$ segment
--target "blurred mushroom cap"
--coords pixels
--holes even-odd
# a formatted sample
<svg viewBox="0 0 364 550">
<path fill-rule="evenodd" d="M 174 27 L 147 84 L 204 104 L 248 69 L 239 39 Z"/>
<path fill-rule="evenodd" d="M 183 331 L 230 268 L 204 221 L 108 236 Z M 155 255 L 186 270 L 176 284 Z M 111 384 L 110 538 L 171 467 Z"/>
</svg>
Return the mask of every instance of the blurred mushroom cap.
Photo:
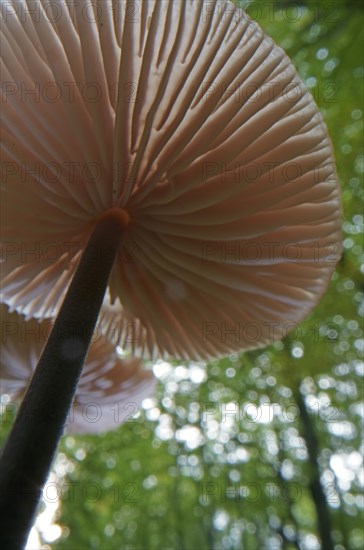
<svg viewBox="0 0 364 550">
<path fill-rule="evenodd" d="M 141 360 L 134 357 L 121 358 L 112 344 L 100 334 L 95 333 L 68 418 L 66 430 L 70 433 L 88 434 L 99 433 L 114 429 L 124 422 L 132 421 L 133 417 L 140 410 L 143 399 L 152 396 L 156 383 L 152 371 L 143 369 Z M 52 326 L 52 320 L 38 321 L 34 319 L 26 321 L 23 316 L 9 312 L 7 306 L 1 305 L 2 344 L 0 362 L 1 394 L 7 394 L 17 402 L 22 398 L 41 353 Z"/>
<path fill-rule="evenodd" d="M 54 0 L 48 10 L 38 1 L 38 15 L 22 16 L 18 1 L 9 0 L 2 31 L 3 117 L 3 266 L 2 299 L 13 309 L 30 316 L 55 316 L 83 248 L 98 218 L 112 208 L 124 208 L 130 217 L 109 283 L 111 302 L 120 301 L 116 314 L 143 327 L 146 354 L 166 354 L 183 358 L 205 358 L 269 344 L 307 316 L 326 288 L 341 253 L 341 203 L 332 147 L 322 116 L 286 54 L 245 13 L 230 2 L 134 0 L 132 10 L 123 10 L 120 3 L 104 0 L 90 3 L 87 10 L 81 2 Z"/>
</svg>

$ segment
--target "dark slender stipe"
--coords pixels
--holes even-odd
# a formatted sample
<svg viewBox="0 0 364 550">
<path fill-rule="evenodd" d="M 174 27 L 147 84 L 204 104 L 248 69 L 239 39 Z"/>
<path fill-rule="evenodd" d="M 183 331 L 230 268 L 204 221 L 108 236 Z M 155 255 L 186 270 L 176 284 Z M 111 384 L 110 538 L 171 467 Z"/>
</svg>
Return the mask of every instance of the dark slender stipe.
<svg viewBox="0 0 364 550">
<path fill-rule="evenodd" d="M 104 296 L 110 273 L 120 241 L 123 229 L 121 219 L 113 215 L 101 220 L 95 228 L 80 261 L 53 328 L 26 393 L 0 459 L 0 489 L 1 493 L 0 516 L 2 524 L 0 539 L 0 547 L 7 550 L 19 550 L 25 546 L 44 484 L 45 484 L 72 402 Z"/>
</svg>

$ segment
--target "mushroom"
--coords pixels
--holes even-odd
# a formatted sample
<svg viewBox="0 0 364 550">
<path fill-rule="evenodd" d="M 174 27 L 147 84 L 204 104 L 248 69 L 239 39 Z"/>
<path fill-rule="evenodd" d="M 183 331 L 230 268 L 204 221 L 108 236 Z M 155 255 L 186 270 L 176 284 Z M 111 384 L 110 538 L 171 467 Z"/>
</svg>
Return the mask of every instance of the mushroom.
<svg viewBox="0 0 364 550">
<path fill-rule="evenodd" d="M 116 429 L 122 423 L 131 419 L 140 409 L 142 401 L 153 393 L 156 381 L 151 370 L 143 369 L 140 359 L 133 357 L 120 357 L 112 344 L 102 335 L 95 332 L 67 421 L 66 429 L 67 433 L 84 434 L 94 434 Z M 21 315 L 9 312 L 7 307 L 2 304 L 0 308 L 2 323 L 2 349 L 0 361 L 1 392 L 10 396 L 12 402 L 19 402 L 24 394 L 31 375 L 35 368 L 48 335 L 52 328 L 52 320 L 47 319 L 40 322 L 34 319 L 27 320 Z"/>
<path fill-rule="evenodd" d="M 2 300 L 25 315 L 55 316 L 85 244 L 100 217 L 122 208 L 129 216 L 109 283 L 112 301 L 119 297 L 125 312 L 143 325 L 150 336 L 148 350 L 186 358 L 205 358 L 268 343 L 281 337 L 287 323 L 299 322 L 306 316 L 325 289 L 339 255 L 340 227 L 340 198 L 331 145 L 322 117 L 287 56 L 249 17 L 229 2 L 133 2 L 124 9 L 109 1 L 83 4 L 56 0 L 48 10 L 37 2 L 37 17 L 24 14 L 17 2 L 9 2 L 3 32 L 3 85 L 4 237 Z M 260 325 L 260 342 L 252 342 L 246 334 L 221 336 L 221 327 L 234 328 L 235 323 Z M 203 337 L 205 323 L 214 334 Z"/>
<path fill-rule="evenodd" d="M 323 294 L 340 254 L 341 203 L 331 143 L 322 116 L 286 54 L 245 13 L 230 2 L 137 0 L 123 4 L 106 0 L 87 3 L 57 0 L 52 3 L 10 0 L 4 5 L 2 33 L 3 154 L 4 224 L 2 300 L 14 310 L 30 316 L 52 316 L 60 312 L 14 426 L 3 457 L 9 465 L 17 461 L 13 451 L 27 444 L 19 419 L 33 397 L 52 392 L 49 370 L 63 389 L 54 399 L 61 412 L 53 422 L 53 445 L 37 440 L 44 453 L 51 457 L 62 430 L 62 415 L 66 416 L 107 285 L 113 302 L 119 299 L 124 313 L 142 327 L 146 352 L 189 358 L 204 358 L 268 344 L 304 318 Z M 80 348 L 70 364 L 61 354 L 66 340 L 76 339 Z M 63 328 L 77 325 L 77 335 Z M 39 486 L 45 481 L 45 471 L 37 479 Z M 84 249 L 77 272 L 71 279 Z"/>
</svg>

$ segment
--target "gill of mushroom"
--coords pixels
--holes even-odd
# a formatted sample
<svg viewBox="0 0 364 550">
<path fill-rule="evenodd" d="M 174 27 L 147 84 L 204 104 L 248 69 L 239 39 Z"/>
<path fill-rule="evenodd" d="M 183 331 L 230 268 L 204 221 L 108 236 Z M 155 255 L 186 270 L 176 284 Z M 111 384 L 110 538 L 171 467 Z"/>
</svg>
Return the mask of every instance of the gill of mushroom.
<svg viewBox="0 0 364 550">
<path fill-rule="evenodd" d="M 83 2 L 56 0 L 46 10 L 44 2 L 7 0 L 2 24 L 3 126 L 3 271 L 1 300 L 14 311 L 41 318 L 58 315 L 1 457 L 2 517 L 7 517 L 8 499 L 19 506 L 5 537 L 23 545 L 73 398 L 107 285 L 113 302 L 118 297 L 125 313 L 143 328 L 145 353 L 188 358 L 205 358 L 265 345 L 281 337 L 288 323 L 297 323 L 308 314 L 325 290 L 340 254 L 341 204 L 332 148 L 322 116 L 285 53 L 242 11 L 230 2 L 137 0 L 132 2 L 134 17 L 112 0 L 94 1 L 86 13 Z M 33 448 L 26 485 L 17 464 L 29 445 Z M 48 431 L 36 434 L 39 416 L 45 419 Z M 257 331 L 255 338 L 242 329 L 249 326 Z M 38 470 L 38 456 L 48 457 Z M 254 247 L 259 252 L 252 262 L 250 254 Z"/>
<path fill-rule="evenodd" d="M 130 356 L 121 356 L 113 343 L 98 331 L 93 336 L 87 357 L 70 411 L 67 417 L 66 430 L 68 434 L 97 434 L 116 429 L 119 425 L 132 419 L 139 409 L 143 400 L 153 394 L 156 382 L 153 372 L 144 368 L 141 358 Z M 24 316 L 14 312 L 10 313 L 6 305 L 0 303 L 0 314 L 2 322 L 2 348 L 0 360 L 0 375 L 2 392 L 9 396 L 12 405 L 21 401 L 53 325 L 53 320 L 47 319 L 40 321 L 34 318 L 26 320 Z M 28 462 L 28 452 L 23 458 L 24 462 Z M 40 418 L 40 423 L 44 422 L 45 418 Z"/>
</svg>

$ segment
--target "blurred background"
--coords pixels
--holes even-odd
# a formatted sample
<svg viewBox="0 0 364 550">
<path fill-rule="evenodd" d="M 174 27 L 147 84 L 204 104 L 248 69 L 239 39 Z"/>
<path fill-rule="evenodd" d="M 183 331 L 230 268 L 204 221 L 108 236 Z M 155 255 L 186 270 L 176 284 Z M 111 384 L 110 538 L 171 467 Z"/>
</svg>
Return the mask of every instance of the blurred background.
<svg viewBox="0 0 364 550">
<path fill-rule="evenodd" d="M 142 409 L 119 429 L 101 436 L 65 436 L 44 493 L 39 515 L 28 542 L 27 549 L 50 548 L 76 550 L 86 549 L 161 550 L 281 550 L 358 550 L 363 548 L 363 470 L 362 466 L 363 374 L 363 193 L 363 67 L 364 34 L 362 2 L 343 0 L 320 1 L 312 0 L 243 0 L 238 3 L 289 55 L 322 111 L 332 139 L 343 193 L 344 221 L 344 253 L 326 294 L 309 318 L 287 335 L 285 339 L 267 348 L 209 363 L 159 362 L 150 365 L 159 380 L 156 396 L 144 401 Z M 1 439 L 5 438 L 13 419 L 14 408 L 5 394 L 2 398 Z"/>
</svg>

